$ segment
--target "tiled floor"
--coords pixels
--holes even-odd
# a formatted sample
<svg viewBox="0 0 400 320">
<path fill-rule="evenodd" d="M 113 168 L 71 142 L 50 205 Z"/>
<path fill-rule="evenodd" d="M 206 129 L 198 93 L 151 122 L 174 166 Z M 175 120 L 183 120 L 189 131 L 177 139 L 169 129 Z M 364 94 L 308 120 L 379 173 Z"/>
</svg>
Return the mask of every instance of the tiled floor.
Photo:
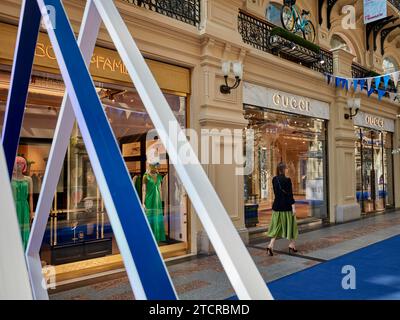
<svg viewBox="0 0 400 320">
<path fill-rule="evenodd" d="M 400 234 L 400 212 L 377 216 L 353 222 L 329 227 L 306 233 L 300 235 L 297 244 L 300 253 L 294 257 L 287 254 L 287 240 L 278 240 L 276 246 L 276 253 L 274 257 L 267 256 L 265 252 L 266 241 L 250 245 L 248 249 L 266 282 L 274 280 L 312 266 L 324 260 L 328 260 L 388 238 Z M 180 299 L 225 299 L 232 296 L 234 292 L 224 271 L 216 256 L 206 256 L 167 266 Z M 121 273 L 117 278 L 102 280 L 97 283 L 66 291 L 51 294 L 51 299 L 130 299 L 134 298 L 125 274 Z"/>
</svg>

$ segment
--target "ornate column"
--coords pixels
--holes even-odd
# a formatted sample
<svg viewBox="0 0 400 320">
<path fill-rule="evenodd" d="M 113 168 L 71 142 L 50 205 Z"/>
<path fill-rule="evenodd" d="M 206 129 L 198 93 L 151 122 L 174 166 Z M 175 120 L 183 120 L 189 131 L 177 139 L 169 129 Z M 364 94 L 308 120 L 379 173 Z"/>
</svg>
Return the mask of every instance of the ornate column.
<svg viewBox="0 0 400 320">
<path fill-rule="evenodd" d="M 331 200 L 330 202 L 331 222 L 343 222 L 359 218 L 361 213 L 360 207 L 357 202 L 356 195 L 355 145 L 356 139 L 354 131 L 354 124 L 352 120 L 346 120 L 344 116 L 347 111 L 347 101 L 349 93 L 338 87 L 336 93 L 336 100 L 330 111 L 331 115 L 331 120 L 329 123 L 330 142 L 329 153 L 330 188 Z M 334 58 L 334 72 L 336 76 L 351 77 L 351 67 L 354 55 L 342 49 L 338 49 L 333 52 Z"/>
<path fill-rule="evenodd" d="M 227 152 L 233 156 L 233 148 L 242 148 L 237 142 L 242 142 L 242 130 L 246 127 L 247 123 L 243 116 L 242 86 L 232 90 L 231 94 L 222 94 L 219 87 L 225 82 L 221 69 L 222 61 L 243 61 L 247 51 L 240 46 L 242 41 L 237 30 L 238 11 L 243 1 L 207 1 L 208 20 L 205 25 L 204 34 L 201 49 L 201 62 L 195 71 L 198 78 L 195 90 L 199 90 L 196 103 L 192 104 L 192 126 L 199 134 L 206 131 L 210 133 L 207 139 L 208 149 L 205 140 L 200 142 L 201 158 L 205 150 L 209 151 L 209 163 L 202 162 L 204 167 L 222 202 L 245 243 L 248 243 L 248 232 L 245 226 L 244 215 L 244 178 L 236 173 L 238 165 L 226 159 L 224 153 Z M 197 221 L 197 251 L 208 254 L 214 251 L 199 221 Z M 229 77 L 230 85 L 234 84 L 232 72 Z"/>
</svg>

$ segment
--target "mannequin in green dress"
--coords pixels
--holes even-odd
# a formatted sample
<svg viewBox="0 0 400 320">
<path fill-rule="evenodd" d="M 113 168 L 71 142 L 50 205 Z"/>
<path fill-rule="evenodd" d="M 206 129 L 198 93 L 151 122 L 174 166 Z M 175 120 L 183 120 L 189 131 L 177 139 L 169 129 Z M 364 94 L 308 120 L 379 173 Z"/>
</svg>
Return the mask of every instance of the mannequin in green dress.
<svg viewBox="0 0 400 320">
<path fill-rule="evenodd" d="M 26 172 L 27 166 L 26 160 L 22 157 L 17 157 L 14 167 L 12 179 L 12 189 L 21 233 L 24 248 L 25 250 L 29 239 L 30 227 L 31 222 L 34 217 L 33 210 L 33 185 L 30 177 L 25 176 L 23 173 Z"/>
<path fill-rule="evenodd" d="M 143 179 L 143 205 L 145 209 L 148 220 L 154 235 L 157 242 L 161 242 L 166 240 L 164 224 L 163 210 L 162 206 L 161 187 L 162 177 L 159 173 L 157 167 L 158 169 L 159 164 L 155 163 L 150 165 L 150 169 L 144 174 Z"/>
</svg>

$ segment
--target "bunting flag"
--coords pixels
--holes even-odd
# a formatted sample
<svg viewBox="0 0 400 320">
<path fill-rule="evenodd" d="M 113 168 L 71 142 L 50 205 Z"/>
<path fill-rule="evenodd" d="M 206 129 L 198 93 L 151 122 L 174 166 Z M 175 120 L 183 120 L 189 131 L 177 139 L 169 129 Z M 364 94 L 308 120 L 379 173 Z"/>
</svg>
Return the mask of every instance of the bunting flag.
<svg viewBox="0 0 400 320">
<path fill-rule="evenodd" d="M 361 79 L 360 82 L 360 91 L 362 91 L 364 89 L 366 80 L 365 79 Z"/>
<path fill-rule="evenodd" d="M 355 93 L 356 91 L 357 93 L 358 87 L 360 92 L 366 89 L 368 96 L 370 96 L 374 93 L 377 92 L 380 101 L 388 92 L 391 101 L 400 100 L 397 91 L 398 83 L 400 79 L 400 71 L 396 71 L 385 75 L 371 77 L 361 78 L 348 78 L 335 76 L 331 74 L 324 74 L 328 84 L 337 88 L 339 87 L 348 91 L 352 86 Z M 392 79 L 396 90 L 393 93 L 393 86 L 389 87 L 389 84 Z"/>
<path fill-rule="evenodd" d="M 388 75 L 386 75 L 383 77 L 384 81 L 384 85 L 385 91 L 388 87 L 388 83 L 389 85 L 390 76 Z"/>
<path fill-rule="evenodd" d="M 379 90 L 380 83 L 381 81 L 381 77 L 377 77 L 376 79 L 375 77 L 375 89 L 378 90 Z"/>
<path fill-rule="evenodd" d="M 342 77 L 341 82 L 341 86 L 343 90 L 346 86 L 346 79 L 343 79 Z"/>
<path fill-rule="evenodd" d="M 371 89 L 373 78 L 368 78 L 367 81 L 367 85 L 368 87 L 367 86 L 368 91 L 368 93 Z"/>
<path fill-rule="evenodd" d="M 373 87 L 369 87 L 371 88 L 368 90 L 368 97 L 372 96 L 371 95 L 375 90 Z"/>
<path fill-rule="evenodd" d="M 381 101 L 383 96 L 386 94 L 386 90 L 384 90 L 378 89 L 378 97 L 379 101 Z"/>
<path fill-rule="evenodd" d="M 353 79 L 353 83 L 354 91 L 357 92 L 357 89 L 359 80 L 357 79 Z M 362 90 L 362 86 L 361 88 L 360 92 Z"/>
</svg>

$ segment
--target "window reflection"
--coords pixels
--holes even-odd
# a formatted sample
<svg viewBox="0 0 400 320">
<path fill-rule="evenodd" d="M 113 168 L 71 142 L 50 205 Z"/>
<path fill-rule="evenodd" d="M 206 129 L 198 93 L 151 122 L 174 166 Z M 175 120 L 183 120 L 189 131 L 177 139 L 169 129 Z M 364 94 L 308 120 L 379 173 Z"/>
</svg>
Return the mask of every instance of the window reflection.
<svg viewBox="0 0 400 320">
<path fill-rule="evenodd" d="M 387 74 L 395 72 L 399 70 L 398 64 L 396 60 L 392 57 L 385 57 L 383 60 L 383 65 L 384 73 Z"/>
</svg>

